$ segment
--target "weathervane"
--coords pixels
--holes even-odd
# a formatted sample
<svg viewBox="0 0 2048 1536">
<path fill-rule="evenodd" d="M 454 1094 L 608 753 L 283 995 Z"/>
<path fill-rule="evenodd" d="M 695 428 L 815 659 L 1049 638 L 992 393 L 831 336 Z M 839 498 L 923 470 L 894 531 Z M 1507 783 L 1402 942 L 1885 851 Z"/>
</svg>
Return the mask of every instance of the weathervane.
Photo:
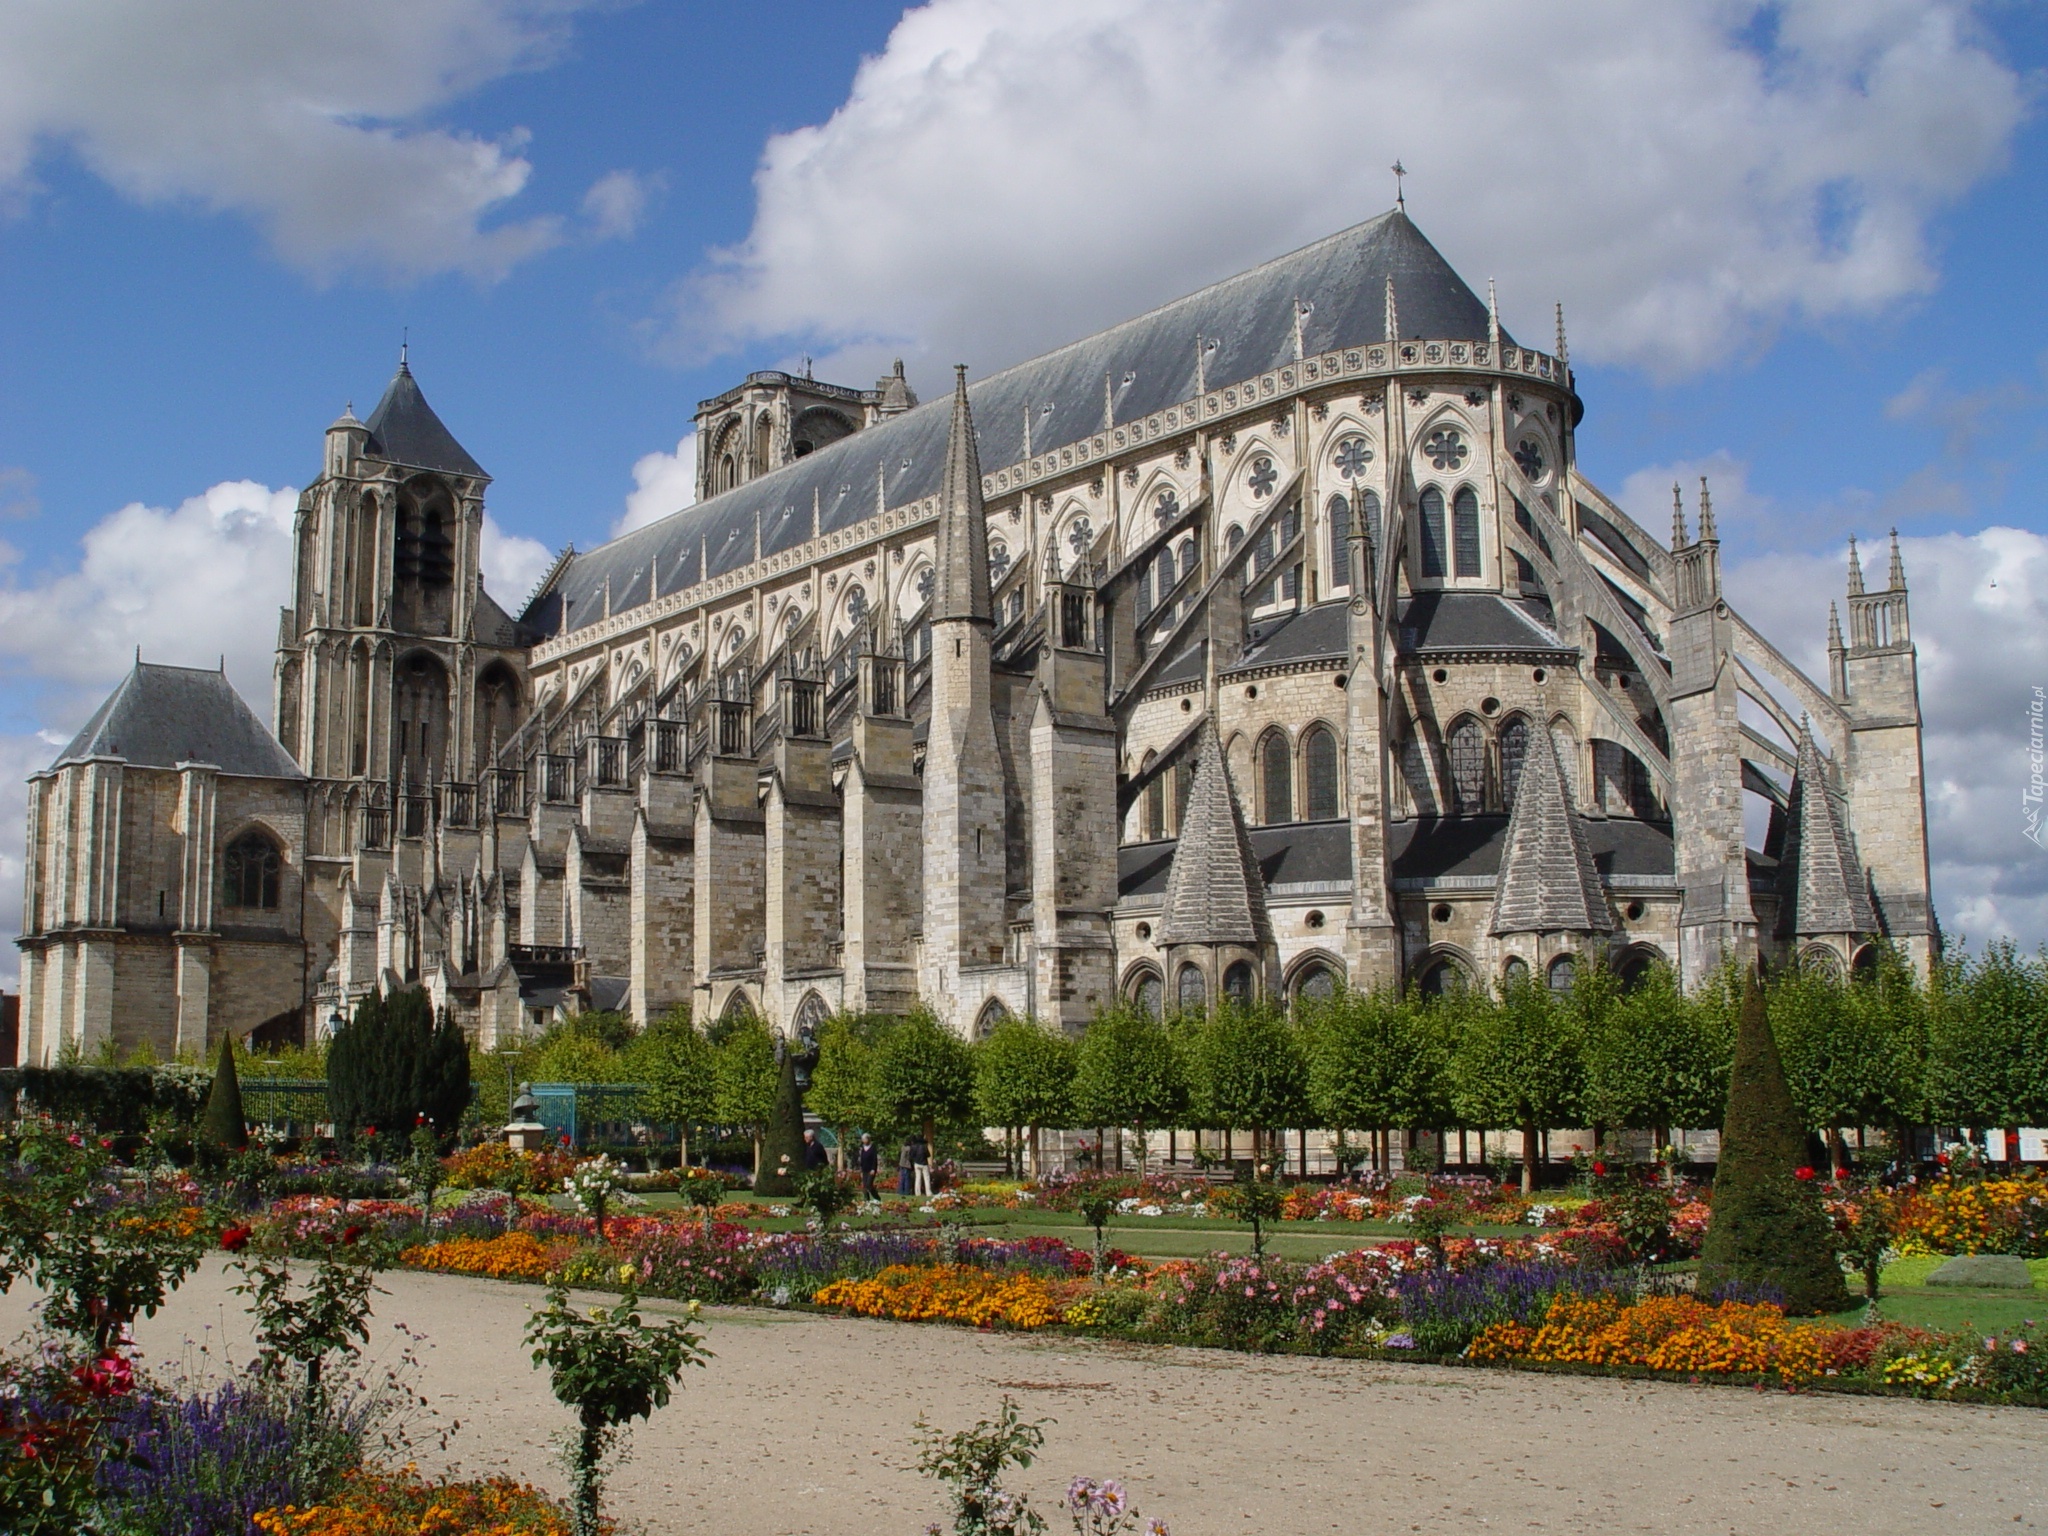
<svg viewBox="0 0 2048 1536">
<path fill-rule="evenodd" d="M 1403 184 L 1403 179 L 1407 173 L 1402 163 L 1397 159 L 1390 168 L 1397 181 L 1397 207 L 1405 211 L 1405 200 Z"/>
</svg>

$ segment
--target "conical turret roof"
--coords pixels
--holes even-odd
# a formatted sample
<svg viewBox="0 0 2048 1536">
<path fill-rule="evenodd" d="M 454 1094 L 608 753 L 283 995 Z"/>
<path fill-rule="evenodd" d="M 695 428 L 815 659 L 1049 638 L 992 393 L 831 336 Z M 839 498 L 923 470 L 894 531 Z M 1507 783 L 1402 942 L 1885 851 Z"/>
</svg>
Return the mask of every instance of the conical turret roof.
<svg viewBox="0 0 2048 1536">
<path fill-rule="evenodd" d="M 456 440 L 427 403 L 405 361 L 401 360 L 397 371 L 366 424 L 370 435 L 370 451 L 378 457 L 402 465 L 477 478 L 489 476 Z"/>
<path fill-rule="evenodd" d="M 1808 727 L 1803 724 L 1786 812 L 1785 837 L 1778 878 L 1781 904 L 1777 931 L 1782 937 L 1833 934 L 1872 934 L 1878 931 L 1877 917 L 1831 776 Z"/>
<path fill-rule="evenodd" d="M 935 620 L 968 618 L 986 620 L 992 616 L 985 509 L 980 465 L 964 365 L 956 368 L 956 387 L 945 453 L 931 618 Z"/>
<path fill-rule="evenodd" d="M 1253 851 L 1213 725 L 1205 724 L 1198 735 L 1195 773 L 1167 883 L 1157 940 L 1161 946 L 1230 944 L 1254 947 L 1272 942 L 1265 881 Z"/>
<path fill-rule="evenodd" d="M 1605 933 L 1613 928 L 1609 905 L 1580 819 L 1572 807 L 1553 739 L 1548 731 L 1533 730 L 1517 784 L 1498 876 L 1491 926 L 1492 934 L 1535 933 Z"/>
</svg>

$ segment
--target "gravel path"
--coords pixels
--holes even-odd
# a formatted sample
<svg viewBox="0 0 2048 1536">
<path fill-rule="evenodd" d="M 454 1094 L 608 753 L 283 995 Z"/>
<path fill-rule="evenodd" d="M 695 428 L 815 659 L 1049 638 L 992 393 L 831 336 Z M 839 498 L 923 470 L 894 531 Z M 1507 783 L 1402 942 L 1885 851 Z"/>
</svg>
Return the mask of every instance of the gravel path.
<svg viewBox="0 0 2048 1536">
<path fill-rule="evenodd" d="M 950 1431 L 992 1412 L 1006 1390 L 1050 1425 L 1045 1456 L 1021 1485 L 1048 1506 L 1074 1474 L 1124 1477 L 1140 1510 L 1169 1519 L 1176 1535 L 1499 1531 L 1925 1535 L 2048 1529 L 2048 1412 L 1372 1363 L 1278 1358 L 723 1308 L 708 1315 L 712 1366 L 691 1373 L 674 1404 L 634 1432 L 632 1456 L 612 1482 L 612 1508 L 653 1536 L 703 1532 L 729 1536 L 915 1536 L 942 1511 L 932 1489 L 911 1470 L 910 1429 L 920 1413 Z M 519 1342 L 539 1289 L 465 1278 L 393 1273 L 378 1304 L 378 1350 L 394 1353 L 393 1321 L 426 1336 L 420 1385 L 443 1421 L 460 1421 L 447 1456 L 467 1472 L 504 1471 L 562 1490 L 550 1438 L 569 1422 Z M 197 1274 L 140 1337 L 151 1360 L 189 1356 L 188 1339 L 237 1356 L 247 1351 L 242 1312 L 219 1267 Z M 25 1327 L 32 1295 L 22 1286 L 0 1300 L 0 1339 Z"/>
</svg>

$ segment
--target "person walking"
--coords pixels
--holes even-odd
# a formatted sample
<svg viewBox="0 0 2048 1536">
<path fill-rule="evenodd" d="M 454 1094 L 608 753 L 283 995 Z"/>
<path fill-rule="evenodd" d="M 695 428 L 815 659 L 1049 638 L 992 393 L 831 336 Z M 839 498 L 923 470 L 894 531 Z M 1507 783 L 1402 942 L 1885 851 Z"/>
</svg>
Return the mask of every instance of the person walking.
<svg viewBox="0 0 2048 1536">
<path fill-rule="evenodd" d="M 930 1148 L 921 1136 L 914 1136 L 911 1145 L 913 1161 L 914 1193 L 919 1196 L 928 1197 L 933 1193 L 931 1177 Z"/>
<path fill-rule="evenodd" d="M 827 1166 L 830 1160 L 829 1155 L 815 1128 L 807 1128 L 804 1132 L 804 1157 L 806 1169 L 813 1171 Z"/>
<path fill-rule="evenodd" d="M 906 1137 L 900 1146 L 898 1164 L 898 1194 L 904 1196 L 908 1196 L 912 1193 L 913 1172 L 912 1174 L 914 1137 Z"/>
<path fill-rule="evenodd" d="M 864 1199 L 871 1201 L 878 1200 L 876 1181 L 880 1159 L 879 1149 L 875 1145 L 871 1134 L 863 1132 L 857 1156 L 857 1165 L 861 1180 Z"/>
</svg>

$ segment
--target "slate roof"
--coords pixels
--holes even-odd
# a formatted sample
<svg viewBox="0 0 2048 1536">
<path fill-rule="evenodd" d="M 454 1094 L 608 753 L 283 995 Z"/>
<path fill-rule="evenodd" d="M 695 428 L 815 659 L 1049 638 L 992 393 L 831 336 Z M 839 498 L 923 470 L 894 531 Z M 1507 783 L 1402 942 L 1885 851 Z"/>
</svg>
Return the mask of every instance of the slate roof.
<svg viewBox="0 0 2048 1536">
<path fill-rule="evenodd" d="M 52 767 L 91 756 L 119 756 L 134 765 L 171 768 L 184 761 L 208 762 L 229 775 L 303 779 L 300 768 L 219 671 L 138 662 L 53 762 Z"/>
<path fill-rule="evenodd" d="M 1266 883 L 1255 858 L 1213 724 L 1204 724 L 1197 743 L 1195 773 L 1165 889 L 1165 902 L 1156 937 L 1161 946 L 1183 944 L 1256 946 L 1273 940 L 1266 904 Z"/>
<path fill-rule="evenodd" d="M 1879 931 L 1875 911 L 1825 760 L 1821 757 L 1810 731 L 1803 726 L 1786 811 L 1786 833 L 1776 883 L 1781 896 L 1778 931 L 1781 936 L 1832 934 L 1873 934 Z"/>
<path fill-rule="evenodd" d="M 1300 327 L 1309 354 L 1385 340 L 1385 282 L 1394 280 L 1400 329 L 1413 338 L 1478 340 L 1487 337 L 1487 308 L 1407 217 L 1397 209 L 1050 353 L 981 379 L 969 386 L 980 464 L 1002 466 L 1024 460 L 1024 413 L 1032 412 L 1031 442 L 1039 449 L 1076 442 L 1103 427 L 1105 374 L 1113 381 L 1115 421 L 1123 422 L 1184 402 L 1197 394 L 1195 337 L 1211 338 L 1205 377 L 1217 383 L 1240 380 L 1295 361 L 1295 301 L 1314 305 Z M 810 538 L 814 504 L 822 533 L 868 519 L 881 505 L 898 506 L 941 491 L 952 400 L 942 397 L 892 417 L 744 485 L 572 558 L 522 617 L 541 634 L 555 633 L 567 601 L 571 629 L 599 620 L 608 579 L 616 612 L 751 562 L 758 520 L 763 554 L 773 554 Z"/>
<path fill-rule="evenodd" d="M 1302 610 L 1256 632 L 1236 669 L 1260 667 L 1310 659 L 1347 658 L 1349 645 L 1348 608 L 1347 602 L 1326 602 Z"/>
<path fill-rule="evenodd" d="M 463 449 L 427 403 L 407 365 L 402 359 L 399 368 L 367 422 L 371 453 L 396 464 L 478 478 L 489 478 L 475 460 Z"/>
<path fill-rule="evenodd" d="M 1350 878 L 1350 823 L 1343 821 L 1286 824 L 1246 828 L 1253 855 L 1270 892 L 1288 886 L 1348 882 Z M 1177 843 L 1173 839 L 1125 846 L 1119 849 L 1119 898 L 1161 896 L 1165 889 Z"/>
<path fill-rule="evenodd" d="M 1151 687 L 1157 689 L 1203 679 L 1205 675 L 1205 641 L 1196 641 L 1162 668 L 1152 681 Z"/>
<path fill-rule="evenodd" d="M 1399 648 L 1403 653 L 1436 650 L 1568 650 L 1555 632 L 1539 619 L 1542 607 L 1530 601 L 1481 592 L 1427 591 L 1408 598 L 1399 615 Z"/>
<path fill-rule="evenodd" d="M 1584 824 L 1571 805 L 1554 741 L 1547 732 L 1537 731 L 1516 783 L 1515 803 L 1506 828 L 1492 914 L 1491 932 L 1497 935 L 1521 933 L 1605 933 L 1613 928 L 1609 905 L 1585 835 Z"/>
<path fill-rule="evenodd" d="M 1388 846 L 1396 881 L 1498 876 L 1509 818 L 1500 814 L 1457 818 L 1426 818 L 1395 821 L 1388 825 Z M 1607 881 L 1625 885 L 1633 877 L 1671 877 L 1675 868 L 1670 828 L 1662 824 L 1623 818 L 1582 822 L 1593 863 Z"/>
</svg>

